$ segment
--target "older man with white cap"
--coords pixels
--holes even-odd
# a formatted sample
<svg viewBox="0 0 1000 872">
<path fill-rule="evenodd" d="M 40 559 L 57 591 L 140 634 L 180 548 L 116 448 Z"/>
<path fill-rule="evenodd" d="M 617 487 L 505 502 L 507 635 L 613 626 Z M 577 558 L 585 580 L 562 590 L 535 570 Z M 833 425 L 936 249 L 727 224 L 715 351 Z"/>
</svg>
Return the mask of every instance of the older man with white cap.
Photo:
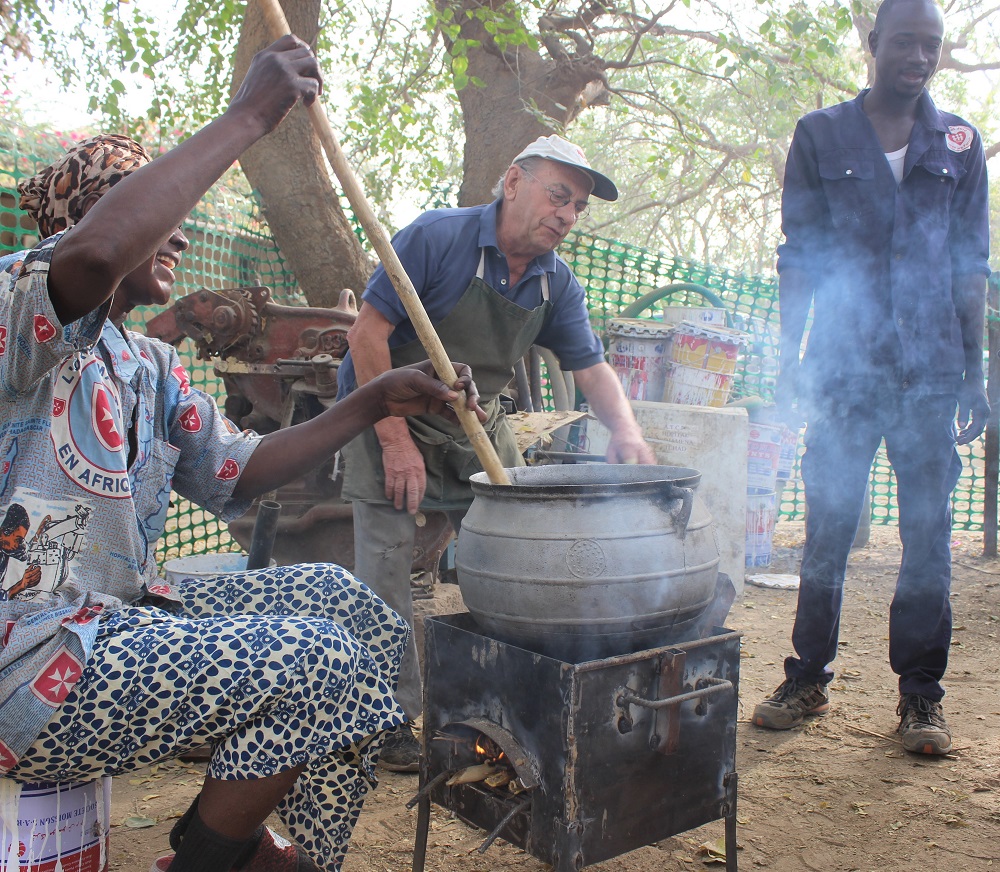
<svg viewBox="0 0 1000 872">
<path fill-rule="evenodd" d="M 593 412 L 612 432 L 607 454 L 609 462 L 654 463 L 653 450 L 646 444 L 615 373 L 604 360 L 602 345 L 589 324 L 585 291 L 555 250 L 578 220 L 588 212 L 590 195 L 612 202 L 619 196 L 613 181 L 592 168 L 581 149 L 557 135 L 539 137 L 518 154 L 493 191 L 497 199 L 488 205 L 427 211 L 395 236 L 392 243 L 447 351 L 471 365 L 480 393 L 480 405 L 490 413 L 485 427 L 505 467 L 523 465 L 511 429 L 504 419 L 498 396 L 512 378 L 514 366 L 534 342 L 554 351 L 564 370 L 572 371 Z M 412 624 L 409 578 L 417 509 L 446 511 L 457 532 L 472 501 L 469 476 L 482 470 L 463 431 L 427 417 L 387 420 L 345 447 L 344 497 L 354 501 L 355 573 Z M 368 282 L 359 316 L 349 335 L 351 350 L 339 372 L 341 397 L 385 371 L 426 357 L 404 308 L 381 266 Z M 380 764 L 396 771 L 417 771 L 420 748 L 409 725 L 421 712 L 420 673 L 413 642 L 403 660 L 397 697 L 410 721 L 386 741 Z"/>
</svg>

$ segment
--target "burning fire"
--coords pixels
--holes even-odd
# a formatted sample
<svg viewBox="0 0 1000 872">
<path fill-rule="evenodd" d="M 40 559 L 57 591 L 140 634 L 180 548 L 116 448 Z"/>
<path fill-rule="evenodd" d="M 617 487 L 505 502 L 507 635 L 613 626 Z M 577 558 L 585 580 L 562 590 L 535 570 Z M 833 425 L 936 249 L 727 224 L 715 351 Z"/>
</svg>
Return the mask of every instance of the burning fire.
<svg viewBox="0 0 1000 872">
<path fill-rule="evenodd" d="M 506 789 L 515 794 L 524 792 L 526 788 L 517 776 L 512 764 L 501 747 L 486 735 L 479 734 L 472 745 L 478 763 L 453 772 L 446 782 L 447 787 L 463 784 L 482 783 L 495 790 Z"/>
<path fill-rule="evenodd" d="M 505 759 L 505 755 L 502 749 L 493 741 L 484 735 L 480 734 L 475 743 L 474 748 L 478 759 L 488 762 L 499 762 Z"/>
</svg>

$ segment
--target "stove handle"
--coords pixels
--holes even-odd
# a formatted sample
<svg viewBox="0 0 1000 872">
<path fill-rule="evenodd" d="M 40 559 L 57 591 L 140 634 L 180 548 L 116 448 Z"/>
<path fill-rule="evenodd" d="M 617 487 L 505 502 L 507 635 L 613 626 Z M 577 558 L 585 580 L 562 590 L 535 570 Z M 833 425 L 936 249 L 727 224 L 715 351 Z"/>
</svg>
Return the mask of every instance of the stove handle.
<svg viewBox="0 0 1000 872">
<path fill-rule="evenodd" d="M 652 750 L 665 754 L 673 753 L 678 748 L 679 712 L 669 711 L 660 714 L 662 710 L 680 706 L 682 703 L 734 690 L 734 684 L 730 680 L 705 677 L 698 680 L 699 687 L 692 691 L 671 696 L 663 699 L 653 700 L 638 696 L 627 688 L 619 689 L 616 699 L 616 707 L 619 713 L 618 720 L 618 730 L 623 733 L 631 732 L 633 723 L 627 707 L 633 705 L 650 709 L 658 714 L 653 723 L 650 744 Z"/>
<path fill-rule="evenodd" d="M 704 686 L 689 692 L 658 700 L 650 700 L 636 695 L 626 689 L 620 690 L 616 701 L 619 708 L 623 708 L 629 704 L 656 710 L 678 705 L 691 700 L 698 699 L 724 692 L 733 688 L 733 684 L 730 680 L 707 677 L 698 680 Z"/>
<path fill-rule="evenodd" d="M 694 493 L 693 488 L 681 487 L 671 483 L 666 483 L 661 494 L 664 504 L 663 509 L 669 513 L 676 533 L 679 539 L 684 539 L 693 509 Z M 680 506 L 672 511 L 670 504 L 680 500 Z"/>
</svg>

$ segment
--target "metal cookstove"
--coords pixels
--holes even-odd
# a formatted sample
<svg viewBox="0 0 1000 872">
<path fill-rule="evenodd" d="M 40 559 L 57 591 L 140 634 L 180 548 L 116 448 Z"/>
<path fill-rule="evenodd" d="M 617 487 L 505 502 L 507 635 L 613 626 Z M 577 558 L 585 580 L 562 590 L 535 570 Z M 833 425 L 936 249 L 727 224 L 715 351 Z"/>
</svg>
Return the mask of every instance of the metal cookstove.
<svg viewBox="0 0 1000 872">
<path fill-rule="evenodd" d="M 482 854 L 499 837 L 562 872 L 572 872 L 715 820 L 725 819 L 726 872 L 736 872 L 736 825 L 737 779 L 735 762 L 740 633 L 716 627 L 699 638 L 597 660 L 567 662 L 487 636 L 468 614 L 426 618 L 423 748 L 419 792 L 409 804 L 419 806 L 413 871 L 424 872 L 432 801 L 488 834 L 479 849 Z"/>
</svg>

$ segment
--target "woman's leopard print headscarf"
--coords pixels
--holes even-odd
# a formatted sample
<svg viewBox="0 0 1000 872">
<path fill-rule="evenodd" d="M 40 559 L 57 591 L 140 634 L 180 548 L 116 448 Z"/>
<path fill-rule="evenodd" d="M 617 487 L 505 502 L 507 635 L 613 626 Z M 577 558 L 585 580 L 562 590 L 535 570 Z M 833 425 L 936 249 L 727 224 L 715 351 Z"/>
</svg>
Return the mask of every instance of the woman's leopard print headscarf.
<svg viewBox="0 0 1000 872">
<path fill-rule="evenodd" d="M 31 178 L 19 181 L 20 206 L 36 220 L 42 238 L 47 238 L 77 223 L 83 216 L 83 203 L 90 194 L 103 194 L 130 173 L 149 162 L 151 157 L 142 146 L 126 136 L 109 134 L 97 136 L 79 143 L 63 157 Z"/>
</svg>

